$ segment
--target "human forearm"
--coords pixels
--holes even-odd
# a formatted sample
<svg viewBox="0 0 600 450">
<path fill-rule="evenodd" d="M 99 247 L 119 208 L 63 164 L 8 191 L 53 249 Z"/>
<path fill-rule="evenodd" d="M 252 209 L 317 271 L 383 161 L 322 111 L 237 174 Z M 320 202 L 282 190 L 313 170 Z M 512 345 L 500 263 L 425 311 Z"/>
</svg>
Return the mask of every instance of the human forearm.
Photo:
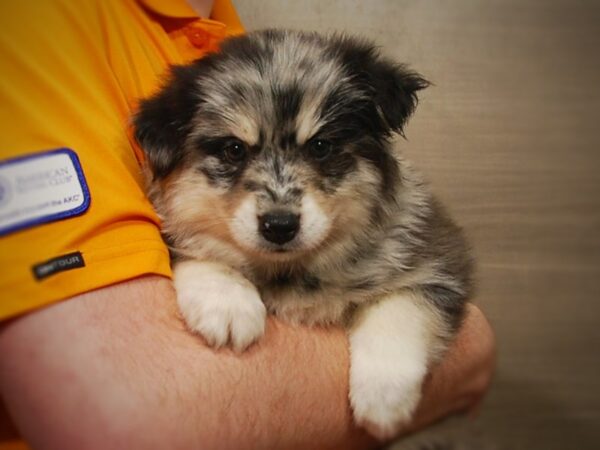
<svg viewBox="0 0 600 450">
<path fill-rule="evenodd" d="M 47 448 L 102 448 L 113 447 L 178 448 L 301 448 L 328 447 L 342 442 L 349 437 L 351 423 L 347 403 L 347 343 L 341 330 L 310 330 L 270 321 L 265 339 L 240 357 L 226 350 L 216 353 L 186 331 L 177 317 L 170 283 L 154 279 L 112 287 L 60 304 L 18 320 L 6 328 L 0 338 L 0 349 L 3 355 L 1 381 L 9 410 L 25 438 L 35 446 Z"/>
<path fill-rule="evenodd" d="M 147 448 L 369 448 L 374 442 L 353 427 L 347 397 L 348 361 L 346 337 L 341 330 L 317 330 L 290 326 L 270 319 L 264 340 L 240 356 L 225 350 L 216 353 L 186 331 L 178 319 L 170 282 L 157 279 L 146 279 L 104 289 L 27 316 L 6 327 L 0 335 L 1 368 L 0 382 L 11 413 L 22 433 L 37 448 L 108 448 L 112 447 Z M 473 330 L 486 330 L 484 318 L 467 319 L 458 344 L 450 352 L 449 360 L 436 369 L 425 391 L 423 403 L 415 422 L 421 426 L 472 403 L 468 396 L 482 394 L 486 384 L 467 382 L 490 372 L 479 355 L 471 356 L 480 343 L 472 339 Z"/>
</svg>

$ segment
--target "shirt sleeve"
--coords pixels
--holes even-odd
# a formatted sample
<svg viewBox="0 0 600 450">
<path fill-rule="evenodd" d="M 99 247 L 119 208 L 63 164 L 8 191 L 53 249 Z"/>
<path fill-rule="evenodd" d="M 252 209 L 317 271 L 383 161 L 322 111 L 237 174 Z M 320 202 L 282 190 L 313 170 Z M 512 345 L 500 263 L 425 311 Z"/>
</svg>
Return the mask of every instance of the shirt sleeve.
<svg viewBox="0 0 600 450">
<path fill-rule="evenodd" d="M 0 233 L 0 320 L 88 291 L 146 274 L 170 275 L 168 250 L 161 239 L 158 219 L 144 193 L 140 169 L 126 130 L 131 110 L 107 59 L 107 36 L 103 29 L 103 18 L 92 1 L 47 1 L 39 2 L 2 2 L 0 9 Z"/>
</svg>

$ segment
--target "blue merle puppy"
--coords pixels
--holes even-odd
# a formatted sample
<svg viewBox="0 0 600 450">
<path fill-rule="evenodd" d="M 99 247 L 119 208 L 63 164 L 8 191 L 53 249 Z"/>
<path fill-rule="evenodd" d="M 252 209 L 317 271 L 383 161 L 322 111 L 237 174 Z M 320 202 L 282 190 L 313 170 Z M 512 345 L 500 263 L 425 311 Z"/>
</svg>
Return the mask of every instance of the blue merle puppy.
<svg viewBox="0 0 600 450">
<path fill-rule="evenodd" d="M 351 347 L 350 400 L 357 423 L 379 437 L 389 437 L 410 420 L 421 397 L 421 386 L 429 367 L 438 360 L 459 326 L 470 290 L 471 260 L 462 234 L 391 143 L 394 134 L 401 133 L 417 102 L 416 92 L 429 84 L 421 76 L 381 57 L 372 44 L 345 36 L 322 36 L 314 33 L 268 30 L 230 39 L 219 50 L 189 65 L 176 67 L 160 92 L 143 102 L 134 120 L 137 139 L 147 155 L 148 194 L 162 220 L 163 233 L 172 252 L 178 303 L 189 329 L 203 336 L 211 346 L 230 345 L 239 352 L 263 336 L 267 311 L 283 319 L 308 325 L 341 325 L 347 328 Z"/>
</svg>

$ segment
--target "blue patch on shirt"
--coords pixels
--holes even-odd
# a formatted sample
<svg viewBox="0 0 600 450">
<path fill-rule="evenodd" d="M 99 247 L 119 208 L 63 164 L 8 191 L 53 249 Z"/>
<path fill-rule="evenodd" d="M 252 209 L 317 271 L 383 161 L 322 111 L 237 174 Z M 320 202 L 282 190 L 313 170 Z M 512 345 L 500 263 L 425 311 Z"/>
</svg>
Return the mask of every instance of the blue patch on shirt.
<svg viewBox="0 0 600 450">
<path fill-rule="evenodd" d="M 60 148 L 0 161 L 0 236 L 34 226 L 80 215 L 89 209 L 91 199 L 89 189 L 77 154 L 70 148 Z"/>
</svg>

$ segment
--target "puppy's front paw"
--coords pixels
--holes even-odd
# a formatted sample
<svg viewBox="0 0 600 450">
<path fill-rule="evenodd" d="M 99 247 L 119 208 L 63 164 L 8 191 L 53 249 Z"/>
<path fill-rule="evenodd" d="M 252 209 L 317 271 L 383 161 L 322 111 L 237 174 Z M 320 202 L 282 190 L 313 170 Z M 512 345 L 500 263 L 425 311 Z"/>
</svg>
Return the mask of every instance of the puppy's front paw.
<svg viewBox="0 0 600 450">
<path fill-rule="evenodd" d="M 235 351 L 241 352 L 264 334 L 266 309 L 255 286 L 235 270 L 218 264 L 194 261 L 186 261 L 176 265 L 174 272 L 174 279 L 179 307 L 189 328 L 203 336 L 208 344 L 217 348 L 230 343 Z"/>
<path fill-rule="evenodd" d="M 368 357 L 353 357 L 350 371 L 350 398 L 356 424 L 367 430 L 373 436 L 382 441 L 390 439 L 399 433 L 403 427 L 409 423 L 412 418 L 421 397 L 421 389 L 424 367 L 411 367 L 411 362 L 406 360 L 404 364 L 398 364 L 398 361 L 383 361 Z"/>
<path fill-rule="evenodd" d="M 357 311 L 349 334 L 351 353 L 350 382 L 350 398 L 357 424 L 361 425 L 377 438 L 384 440 L 391 438 L 411 421 L 421 397 L 421 387 L 427 372 L 428 363 L 432 360 L 440 340 L 437 336 L 441 334 L 443 327 L 429 307 L 427 301 L 411 292 L 400 292 L 383 298 L 372 304 L 367 304 Z"/>
</svg>

